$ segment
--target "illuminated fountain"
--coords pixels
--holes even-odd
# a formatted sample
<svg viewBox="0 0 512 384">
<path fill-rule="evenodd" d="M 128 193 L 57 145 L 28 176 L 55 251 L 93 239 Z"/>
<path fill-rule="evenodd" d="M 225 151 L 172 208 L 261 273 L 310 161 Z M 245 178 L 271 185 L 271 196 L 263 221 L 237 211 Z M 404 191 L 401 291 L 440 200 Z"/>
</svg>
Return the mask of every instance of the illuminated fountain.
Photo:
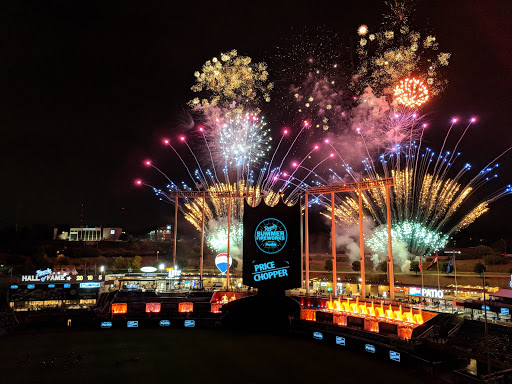
<svg viewBox="0 0 512 384">
<path fill-rule="evenodd" d="M 221 313 L 222 311 L 221 309 L 223 305 L 241 298 L 247 296 L 247 293 L 241 292 L 228 292 L 216 291 L 212 297 L 211 302 L 211 313 Z"/>
<path fill-rule="evenodd" d="M 384 324 L 388 324 L 396 326 L 396 334 L 401 338 L 406 340 L 411 339 L 413 329 L 418 326 L 424 324 L 424 314 L 429 319 L 435 315 L 411 308 L 404 310 L 401 305 L 398 306 L 386 305 L 381 301 L 379 305 L 374 302 L 360 302 L 358 297 L 355 301 L 350 299 L 342 300 L 339 297 L 336 301 L 331 298 L 327 301 L 313 304 L 310 302 L 302 302 L 301 319 L 311 321 L 317 321 L 317 312 L 332 313 L 333 317 L 333 323 L 339 326 L 346 326 L 351 323 L 350 319 L 363 319 L 365 331 L 379 333 Z M 306 307 L 317 307 L 318 309 Z M 363 327 L 363 322 L 359 324 Z"/>
</svg>

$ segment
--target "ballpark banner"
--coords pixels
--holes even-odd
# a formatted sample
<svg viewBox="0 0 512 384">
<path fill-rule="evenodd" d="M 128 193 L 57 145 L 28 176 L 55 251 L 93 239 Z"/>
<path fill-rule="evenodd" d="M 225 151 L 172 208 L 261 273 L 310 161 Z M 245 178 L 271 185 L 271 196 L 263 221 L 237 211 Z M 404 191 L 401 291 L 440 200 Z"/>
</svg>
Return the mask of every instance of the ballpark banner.
<svg viewBox="0 0 512 384">
<path fill-rule="evenodd" d="M 256 207 L 251 207 L 244 200 L 243 235 L 243 284 L 249 286 L 258 288 L 285 289 L 297 288 L 301 286 L 300 265 L 301 260 L 300 237 L 300 203 L 290 207 L 280 201 L 276 206 L 271 207 L 262 202 Z"/>
</svg>

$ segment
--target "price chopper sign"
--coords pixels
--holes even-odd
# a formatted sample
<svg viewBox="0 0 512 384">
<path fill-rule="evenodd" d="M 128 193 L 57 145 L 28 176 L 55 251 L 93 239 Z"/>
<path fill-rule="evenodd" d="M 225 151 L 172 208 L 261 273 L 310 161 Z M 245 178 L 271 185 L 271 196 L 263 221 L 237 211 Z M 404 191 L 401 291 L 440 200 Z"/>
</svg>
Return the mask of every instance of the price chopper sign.
<svg viewBox="0 0 512 384">
<path fill-rule="evenodd" d="M 290 207 L 280 201 L 275 207 L 269 207 L 263 202 L 256 207 L 251 207 L 244 201 L 244 214 L 243 225 L 244 229 L 243 246 L 243 285 L 259 288 L 281 289 L 282 290 L 300 287 L 301 283 L 300 270 L 300 204 Z"/>
</svg>

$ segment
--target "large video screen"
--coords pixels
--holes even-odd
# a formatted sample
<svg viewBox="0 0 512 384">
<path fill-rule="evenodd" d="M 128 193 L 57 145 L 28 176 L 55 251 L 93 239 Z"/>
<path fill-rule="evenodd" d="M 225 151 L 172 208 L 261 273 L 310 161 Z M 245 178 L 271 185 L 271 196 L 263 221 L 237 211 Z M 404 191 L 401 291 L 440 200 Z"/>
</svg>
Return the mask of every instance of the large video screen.
<svg viewBox="0 0 512 384">
<path fill-rule="evenodd" d="M 301 260 L 300 237 L 300 204 L 298 203 L 290 208 L 281 201 L 274 207 L 267 206 L 263 201 L 256 207 L 251 207 L 244 201 L 243 234 L 243 284 L 251 287 L 275 289 L 289 289 L 301 287 L 300 264 Z"/>
</svg>

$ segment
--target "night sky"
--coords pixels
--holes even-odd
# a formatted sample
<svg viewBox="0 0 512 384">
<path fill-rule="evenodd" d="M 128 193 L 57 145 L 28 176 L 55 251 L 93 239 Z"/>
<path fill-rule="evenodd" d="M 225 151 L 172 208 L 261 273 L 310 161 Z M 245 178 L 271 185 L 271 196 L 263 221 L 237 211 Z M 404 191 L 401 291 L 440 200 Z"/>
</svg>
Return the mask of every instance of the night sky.
<svg viewBox="0 0 512 384">
<path fill-rule="evenodd" d="M 2 186 L 0 193 L 0 228 L 38 224 L 80 225 L 81 204 L 84 203 L 85 224 L 92 226 L 119 226 L 132 230 L 162 225 L 170 221 L 172 207 L 157 200 L 150 191 L 133 186 L 134 177 L 148 177 L 141 161 L 149 157 L 160 163 L 175 159 L 158 143 L 162 135 L 176 136 L 176 123 L 192 95 L 193 74 L 207 59 L 234 48 L 257 61 L 268 60 L 265 56 L 293 28 L 323 25 L 343 35 L 354 35 L 360 23 L 376 26 L 384 9 L 383 2 L 355 1 L 323 2 L 185 2 L 129 2 L 97 1 L 30 2 L 12 1 L 1 5 L 2 29 L 1 142 Z M 432 123 L 426 139 L 438 148 L 453 116 L 469 119 L 474 113 L 480 121 L 468 133 L 461 148 L 463 162 L 471 162 L 474 173 L 511 144 L 510 86 L 512 79 L 512 4 L 508 1 L 430 1 L 418 2 L 416 19 L 428 23 L 436 35 L 443 51 L 452 52 L 448 78 L 450 82 L 447 91 L 425 108 Z M 507 196 L 491 206 L 492 210 L 467 229 L 470 233 L 510 237 L 511 196 Z M 500 162 L 499 179 L 486 187 L 490 192 L 512 182 L 512 150 Z"/>
</svg>

